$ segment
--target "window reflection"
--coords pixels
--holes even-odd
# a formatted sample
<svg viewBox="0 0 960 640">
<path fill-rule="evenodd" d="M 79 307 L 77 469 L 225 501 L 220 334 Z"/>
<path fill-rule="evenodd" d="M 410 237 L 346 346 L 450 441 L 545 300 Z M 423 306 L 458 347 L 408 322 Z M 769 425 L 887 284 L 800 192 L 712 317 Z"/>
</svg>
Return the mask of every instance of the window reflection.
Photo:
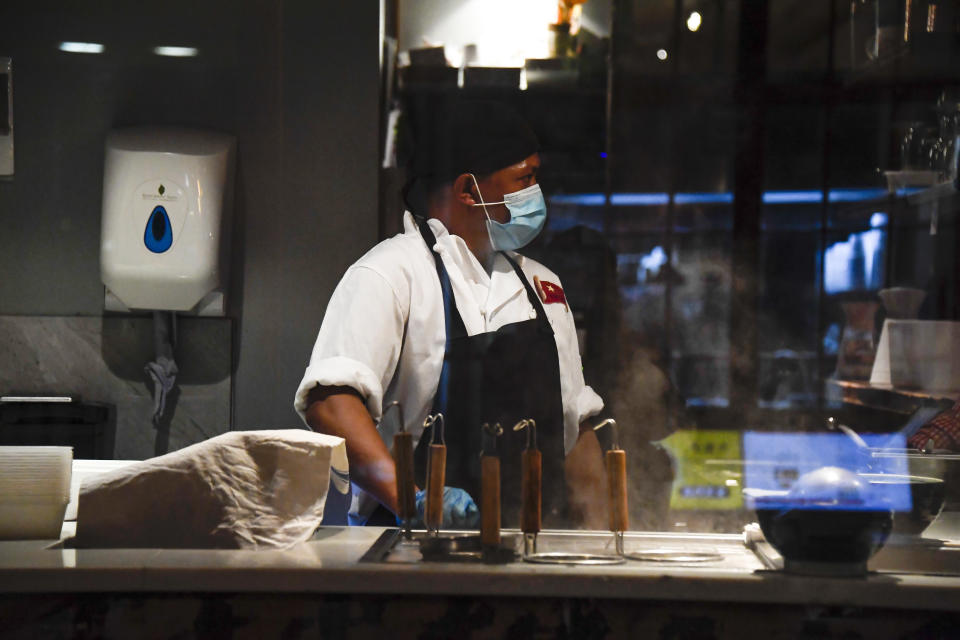
<svg viewBox="0 0 960 640">
<path fill-rule="evenodd" d="M 512 100 L 537 127 L 543 142 L 543 185 L 549 201 L 548 230 L 526 253 L 559 273 L 574 311 L 587 381 L 601 393 L 629 439 L 632 421 L 637 450 L 652 446 L 670 451 L 669 512 L 645 525 L 738 532 L 753 515 L 740 490 L 789 491 L 804 475 L 826 466 L 864 473 L 908 474 L 901 460 L 864 469 L 848 437 L 825 430 L 825 417 L 836 414 L 857 429 L 872 448 L 903 449 L 907 424 L 918 428 L 960 398 L 960 390 L 880 387 L 871 383 L 879 335 L 890 314 L 880 301 L 879 291 L 899 286 L 927 292 L 915 318 L 955 322 L 960 314 L 956 245 L 956 138 L 960 133 L 960 39 L 939 16 L 929 33 L 901 14 L 878 21 L 878 3 L 868 0 L 828 3 L 776 0 L 768 3 L 593 0 L 583 5 L 584 16 L 612 9 L 613 22 L 592 21 L 588 28 L 604 53 L 602 74 L 583 52 L 546 64 L 522 63 L 545 74 L 518 99 L 514 93 L 489 88 L 465 94 Z M 439 89 L 405 86 L 411 115 Z M 902 486 L 886 497 L 873 492 L 865 504 L 904 504 Z M 637 487 L 640 501 L 656 491 Z M 480 39 L 461 28 L 457 37 Z"/>
<path fill-rule="evenodd" d="M 909 473 L 906 456 L 877 456 L 869 448 L 885 451 L 903 450 L 907 439 L 901 434 L 860 434 L 866 449 L 842 433 L 770 433 L 747 431 L 743 435 L 744 486 L 748 489 L 746 506 L 779 509 L 801 508 L 806 509 L 884 510 L 908 511 L 913 507 L 908 484 L 881 481 L 883 477 L 899 478 Z M 838 469 L 849 473 L 824 471 L 824 469 Z"/>
</svg>

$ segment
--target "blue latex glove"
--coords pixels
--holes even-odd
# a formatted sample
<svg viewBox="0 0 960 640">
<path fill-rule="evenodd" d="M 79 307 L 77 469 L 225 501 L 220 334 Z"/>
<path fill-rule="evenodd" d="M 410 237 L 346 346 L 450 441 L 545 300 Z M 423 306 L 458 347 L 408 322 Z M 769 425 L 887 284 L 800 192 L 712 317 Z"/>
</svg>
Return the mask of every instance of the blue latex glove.
<svg viewBox="0 0 960 640">
<path fill-rule="evenodd" d="M 443 527 L 457 529 L 476 528 L 479 524 L 479 509 L 470 495 L 462 489 L 446 486 L 443 492 Z M 415 501 L 419 525 L 424 522 L 426 495 L 426 490 L 420 490 L 415 493 Z"/>
</svg>

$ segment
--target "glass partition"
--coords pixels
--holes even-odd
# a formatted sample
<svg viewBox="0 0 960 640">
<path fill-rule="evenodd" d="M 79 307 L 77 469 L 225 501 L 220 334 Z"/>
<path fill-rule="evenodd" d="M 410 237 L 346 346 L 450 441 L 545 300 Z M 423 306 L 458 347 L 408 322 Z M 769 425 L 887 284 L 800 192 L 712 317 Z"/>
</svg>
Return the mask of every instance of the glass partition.
<svg viewBox="0 0 960 640">
<path fill-rule="evenodd" d="M 738 532 L 757 515 L 742 493 L 754 476 L 760 489 L 787 491 L 808 472 L 834 466 L 861 473 L 910 474 L 911 468 L 865 468 L 850 437 L 828 426 L 829 417 L 863 435 L 870 449 L 916 456 L 926 444 L 911 438 L 960 398 L 960 345 L 951 336 L 958 318 L 957 206 L 957 141 L 960 134 L 960 17 L 950 3 L 873 0 L 737 2 L 682 0 L 592 0 L 560 6 L 559 14 L 530 27 L 547 41 L 546 53 L 527 54 L 515 64 L 522 78 L 465 85 L 471 52 L 482 58 L 490 25 L 472 32 L 461 22 L 444 64 L 461 69 L 445 77 L 417 64 L 426 40 L 439 45 L 447 37 L 436 20 L 430 32 L 400 34 L 401 65 L 396 108 L 414 123 L 427 103 L 452 94 L 497 97 L 518 107 L 540 135 L 549 218 L 545 232 L 524 252 L 560 274 L 576 323 L 586 379 L 606 400 L 605 416 L 614 416 L 638 454 L 631 494 L 648 510 L 632 512 L 634 528 Z M 652 450 L 670 460 L 667 479 L 643 471 Z M 928 456 L 960 451 L 960 440 L 932 438 Z M 947 510 L 960 507 L 960 491 L 944 468 Z M 426 10 L 410 0 L 399 2 L 400 19 Z M 905 508 L 901 494 L 876 498 Z M 920 376 L 935 361 L 940 373 Z M 912 289 L 919 303 L 903 306 Z M 819 451 L 819 457 L 801 456 L 799 449 Z"/>
</svg>

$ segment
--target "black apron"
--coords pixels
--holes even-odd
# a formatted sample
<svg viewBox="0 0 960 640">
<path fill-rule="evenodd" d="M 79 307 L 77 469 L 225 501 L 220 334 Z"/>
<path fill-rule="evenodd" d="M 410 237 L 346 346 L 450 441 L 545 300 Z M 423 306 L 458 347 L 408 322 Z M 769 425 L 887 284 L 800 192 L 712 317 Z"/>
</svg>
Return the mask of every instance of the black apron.
<svg viewBox="0 0 960 640">
<path fill-rule="evenodd" d="M 519 527 L 521 484 L 521 454 L 527 439 L 527 430 L 513 431 L 513 426 L 522 419 L 532 418 L 536 421 L 537 445 L 542 452 L 543 468 L 542 516 L 545 528 L 565 525 L 564 426 L 558 353 L 555 337 L 540 300 L 516 262 L 506 252 L 501 252 L 516 272 L 536 313 L 536 318 L 503 326 L 498 331 L 468 336 L 457 307 L 447 272 L 439 255 L 432 250 L 437 240 L 425 220 L 418 218 L 417 222 L 425 242 L 433 255 L 443 294 L 446 334 L 444 361 L 432 411 L 444 414 L 444 438 L 447 448 L 446 485 L 466 490 L 479 506 L 480 500 L 480 464 L 482 423 L 500 423 L 504 432 L 496 441 L 501 464 L 501 520 L 504 527 Z M 415 452 L 415 468 L 418 485 L 425 488 L 427 450 L 432 434 L 428 427 L 421 437 Z"/>
</svg>

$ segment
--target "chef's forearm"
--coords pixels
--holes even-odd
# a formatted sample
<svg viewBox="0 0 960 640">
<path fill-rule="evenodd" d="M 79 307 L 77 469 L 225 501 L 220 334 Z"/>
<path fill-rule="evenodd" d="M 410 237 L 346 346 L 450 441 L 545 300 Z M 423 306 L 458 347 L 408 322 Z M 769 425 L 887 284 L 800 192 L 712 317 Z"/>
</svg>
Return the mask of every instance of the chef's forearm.
<svg viewBox="0 0 960 640">
<path fill-rule="evenodd" d="M 578 440 L 566 457 L 565 464 L 565 474 L 570 515 L 576 528 L 601 529 L 605 527 L 605 516 L 607 511 L 603 453 L 593 428 L 587 421 L 580 425 Z"/>
<path fill-rule="evenodd" d="M 349 387 L 333 387 L 317 386 L 309 393 L 307 401 L 306 421 L 315 431 L 344 438 L 346 444 L 351 480 L 370 493 L 393 512 L 397 512 L 397 496 L 394 461 L 390 452 L 380 436 L 362 398 L 355 390 Z"/>
</svg>

